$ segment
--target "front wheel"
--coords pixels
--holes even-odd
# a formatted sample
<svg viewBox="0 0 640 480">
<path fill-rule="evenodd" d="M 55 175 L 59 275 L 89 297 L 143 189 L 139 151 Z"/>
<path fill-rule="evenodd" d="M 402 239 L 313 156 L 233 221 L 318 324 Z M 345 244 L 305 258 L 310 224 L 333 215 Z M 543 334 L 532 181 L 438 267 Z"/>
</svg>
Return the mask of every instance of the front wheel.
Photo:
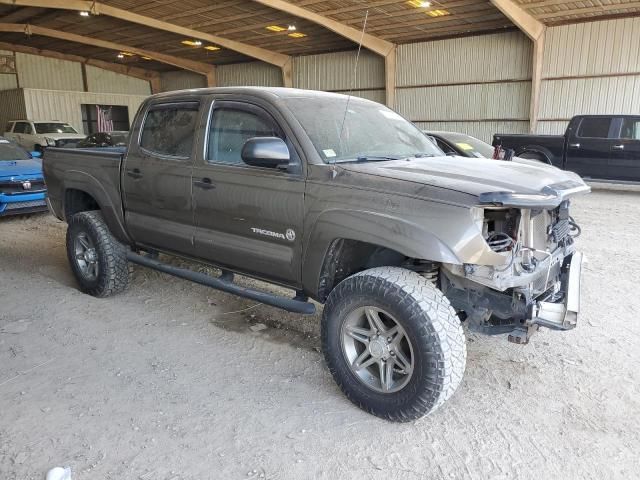
<svg viewBox="0 0 640 480">
<path fill-rule="evenodd" d="M 114 238 L 104 221 L 102 215 L 99 211 L 85 211 L 73 215 L 69 220 L 66 239 L 67 254 L 70 265 L 82 291 L 96 297 L 106 297 L 124 290 L 128 286 L 129 276 L 129 268 L 126 256 L 126 247 Z"/>
<path fill-rule="evenodd" d="M 358 273 L 341 282 L 330 294 L 324 309 L 322 328 L 322 347 L 328 367 L 337 383 L 349 399 L 361 408 L 375 415 L 392 421 L 403 422 L 414 420 L 432 412 L 450 398 L 462 380 L 466 362 L 466 344 L 460 321 L 444 295 L 429 281 L 415 272 L 396 267 L 378 267 Z"/>
</svg>

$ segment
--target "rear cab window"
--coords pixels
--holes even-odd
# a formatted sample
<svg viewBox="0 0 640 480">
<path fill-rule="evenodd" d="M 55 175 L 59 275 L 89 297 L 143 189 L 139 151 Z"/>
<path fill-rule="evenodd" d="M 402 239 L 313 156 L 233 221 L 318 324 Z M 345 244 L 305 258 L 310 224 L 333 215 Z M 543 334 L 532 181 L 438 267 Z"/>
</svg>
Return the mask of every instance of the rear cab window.
<svg viewBox="0 0 640 480">
<path fill-rule="evenodd" d="M 186 159 L 190 158 L 193 148 L 195 133 L 199 112 L 199 101 L 186 101 L 152 105 L 147 112 L 141 131 L 139 147 L 147 153 L 165 157 L 170 157 L 178 159 Z"/>
<path fill-rule="evenodd" d="M 609 117 L 595 117 L 593 118 L 583 118 L 577 132 L 577 136 L 583 138 L 609 138 L 609 134 L 613 118 Z"/>
<path fill-rule="evenodd" d="M 9 133 L 13 131 L 12 130 L 14 122 L 9 122 L 6 124 L 5 131 L 5 132 Z"/>
</svg>

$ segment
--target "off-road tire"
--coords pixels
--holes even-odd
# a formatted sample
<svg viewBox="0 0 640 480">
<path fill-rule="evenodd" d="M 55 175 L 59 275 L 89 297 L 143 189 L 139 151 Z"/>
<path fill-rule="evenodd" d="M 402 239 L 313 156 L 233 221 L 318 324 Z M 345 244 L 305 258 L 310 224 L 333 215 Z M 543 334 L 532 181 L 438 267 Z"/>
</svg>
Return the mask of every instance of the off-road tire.
<svg viewBox="0 0 640 480">
<path fill-rule="evenodd" d="M 330 294 L 325 305 L 322 322 L 322 347 L 327 365 L 335 380 L 344 393 L 354 404 L 373 415 L 397 422 L 408 422 L 429 414 L 435 410 L 451 397 L 461 382 L 466 365 L 466 341 L 460 321 L 448 300 L 437 287 L 417 273 L 398 267 L 379 267 L 360 272 L 342 281 Z M 351 369 L 342 347 L 342 324 L 350 313 L 363 306 L 372 306 L 389 312 L 404 329 L 411 343 L 415 360 L 415 367 L 410 380 L 402 389 L 393 393 L 378 392 L 364 384 Z"/>
<path fill-rule="evenodd" d="M 101 212 L 97 211 L 86 211 L 75 214 L 69 219 L 66 238 L 66 246 L 68 258 L 71 268 L 80 286 L 80 291 L 96 297 L 108 297 L 126 289 L 129 281 L 129 267 L 126 255 L 126 247 L 114 238 L 103 219 Z M 74 256 L 74 239 L 82 231 L 93 241 L 97 255 L 98 269 L 97 279 L 91 281 L 84 277 L 80 271 Z"/>
</svg>

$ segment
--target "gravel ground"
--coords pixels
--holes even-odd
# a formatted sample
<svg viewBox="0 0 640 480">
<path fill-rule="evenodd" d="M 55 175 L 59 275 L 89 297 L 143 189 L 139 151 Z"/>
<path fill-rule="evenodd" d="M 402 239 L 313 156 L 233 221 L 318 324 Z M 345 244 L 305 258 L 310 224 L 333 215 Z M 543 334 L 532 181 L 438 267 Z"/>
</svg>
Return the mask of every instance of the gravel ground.
<svg viewBox="0 0 640 480">
<path fill-rule="evenodd" d="M 0 219 L 0 479 L 41 479 L 49 467 L 70 465 L 75 479 L 185 480 L 190 479 L 485 479 L 630 479 L 640 477 L 640 321 L 640 296 L 634 290 L 640 278 L 640 195 L 598 192 L 576 201 L 574 215 L 585 230 L 578 243 L 588 259 L 583 278 L 583 312 L 578 329 L 564 333 L 541 331 L 527 347 L 509 344 L 504 337 L 468 336 L 468 365 L 464 382 L 451 401 L 433 415 L 410 424 L 390 424 L 358 410 L 341 394 L 326 370 L 318 348 L 318 317 L 302 318 L 246 301 L 138 267 L 129 291 L 112 299 L 97 299 L 78 293 L 63 250 L 65 225 L 47 215 Z M 256 332 L 249 327 L 262 322 L 269 328 Z"/>
</svg>

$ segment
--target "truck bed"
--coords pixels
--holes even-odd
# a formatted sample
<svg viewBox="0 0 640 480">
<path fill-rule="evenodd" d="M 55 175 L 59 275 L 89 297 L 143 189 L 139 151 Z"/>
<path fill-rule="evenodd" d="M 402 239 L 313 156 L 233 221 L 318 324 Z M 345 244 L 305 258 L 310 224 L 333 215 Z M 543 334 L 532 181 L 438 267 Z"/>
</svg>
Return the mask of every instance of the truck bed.
<svg viewBox="0 0 640 480">
<path fill-rule="evenodd" d="M 123 160 L 126 153 L 126 147 L 96 148 L 56 148 L 50 147 L 45 150 L 43 158 L 43 171 L 46 179 L 50 204 L 57 205 L 67 204 L 62 197 L 68 189 L 76 189 L 81 192 L 86 191 L 96 192 L 97 200 L 102 207 L 103 215 L 113 217 L 108 219 L 124 226 L 122 200 L 120 190 L 120 174 Z M 61 220 L 65 220 L 65 212 L 52 210 L 55 216 Z M 80 197 L 75 201 L 82 201 Z"/>
</svg>

